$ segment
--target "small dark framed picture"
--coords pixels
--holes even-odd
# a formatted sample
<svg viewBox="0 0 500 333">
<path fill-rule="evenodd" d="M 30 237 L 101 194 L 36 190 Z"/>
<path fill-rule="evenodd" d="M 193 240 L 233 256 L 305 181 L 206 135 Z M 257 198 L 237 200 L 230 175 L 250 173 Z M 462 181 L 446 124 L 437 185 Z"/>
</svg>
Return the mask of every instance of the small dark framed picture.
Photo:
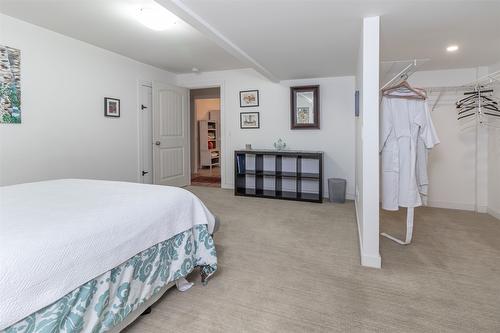
<svg viewBox="0 0 500 333">
<path fill-rule="evenodd" d="M 241 112 L 240 115 L 240 128 L 243 129 L 256 129 L 260 128 L 260 125 L 259 112 Z"/>
<path fill-rule="evenodd" d="M 257 90 L 249 90 L 247 91 L 240 91 L 240 107 L 258 107 L 259 105 L 259 91 Z"/>
<path fill-rule="evenodd" d="M 120 100 L 118 99 L 105 97 L 104 102 L 104 115 L 107 117 L 120 117 Z"/>
</svg>

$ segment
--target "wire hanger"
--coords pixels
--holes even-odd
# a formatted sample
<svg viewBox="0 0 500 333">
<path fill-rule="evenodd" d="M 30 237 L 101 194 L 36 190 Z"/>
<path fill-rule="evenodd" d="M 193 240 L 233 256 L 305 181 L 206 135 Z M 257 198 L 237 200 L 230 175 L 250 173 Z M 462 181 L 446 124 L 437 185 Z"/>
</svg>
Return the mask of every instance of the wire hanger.
<svg viewBox="0 0 500 333">
<path fill-rule="evenodd" d="M 489 89 L 484 85 L 475 85 L 474 91 L 464 92 L 465 97 L 456 102 L 456 107 L 458 110 L 458 120 L 466 119 L 465 123 L 470 123 L 474 120 L 473 125 L 466 126 L 461 129 L 461 131 L 473 128 L 478 128 L 478 126 L 485 126 L 491 128 L 500 129 L 493 121 L 493 119 L 500 118 L 499 99 L 492 95 L 494 89 Z"/>
<path fill-rule="evenodd" d="M 405 73 L 402 77 L 403 81 L 396 85 L 388 87 L 382 89 L 383 96 L 394 98 L 413 99 L 426 99 L 427 97 L 426 92 L 421 89 L 412 87 L 407 81 L 408 76 Z M 407 93 L 408 92 L 412 93 L 411 95 L 405 94 L 392 94 L 398 92 L 403 92 L 405 89 Z"/>
</svg>

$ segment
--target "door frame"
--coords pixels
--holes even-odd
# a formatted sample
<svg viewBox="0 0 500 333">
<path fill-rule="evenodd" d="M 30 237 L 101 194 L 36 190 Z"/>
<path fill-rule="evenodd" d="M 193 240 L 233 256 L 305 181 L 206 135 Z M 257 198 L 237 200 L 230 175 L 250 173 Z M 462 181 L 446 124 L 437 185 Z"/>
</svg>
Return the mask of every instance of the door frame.
<svg viewBox="0 0 500 333">
<path fill-rule="evenodd" d="M 220 160 L 221 182 L 221 188 L 231 189 L 233 187 L 226 184 L 226 175 L 232 172 L 227 173 L 225 159 L 228 155 L 226 154 L 229 143 L 229 139 L 226 135 L 226 131 L 225 104 L 225 81 L 205 81 L 193 82 L 181 84 L 177 84 L 178 86 L 189 89 L 189 90 L 193 89 L 214 88 L 219 87 L 220 91 L 220 127 L 221 145 Z M 190 95 L 188 99 L 189 121 L 190 125 L 191 125 L 194 120 L 191 114 L 191 100 Z M 190 170 L 192 170 L 192 163 L 195 161 L 191 161 L 191 155 L 189 159 L 190 163 Z M 191 133 L 189 133 L 189 138 L 191 141 Z M 189 131 L 191 131 L 191 126 L 189 127 Z"/>
<path fill-rule="evenodd" d="M 152 81 L 141 80 L 137 80 L 137 103 L 136 107 L 137 131 L 138 140 L 137 153 L 138 158 L 137 181 L 142 184 L 142 178 L 141 173 L 143 169 L 143 161 L 142 157 L 143 149 L 142 135 L 141 103 L 141 86 L 146 86 L 152 88 Z M 153 112 L 153 102 L 152 100 L 151 107 L 151 112 Z M 153 117 L 151 117 L 151 126 L 153 126 Z M 154 163 L 153 163 L 151 172 L 154 172 L 153 167 L 154 169 Z M 153 153 L 153 146 L 151 143 L 151 150 Z"/>
<path fill-rule="evenodd" d="M 199 95 L 193 96 L 192 91 L 198 89 L 189 89 L 190 93 L 189 100 L 190 115 L 192 120 L 195 120 L 190 122 L 191 128 L 191 144 L 192 148 L 191 173 L 196 173 L 199 167 L 199 139 L 198 120 L 196 114 L 196 108 L 195 104 L 197 100 L 212 99 L 219 99 L 219 105 L 217 109 L 219 115 L 219 125 L 220 123 L 220 89 L 221 88 L 217 87 L 218 91 L 217 96 L 209 94 L 203 95 Z M 220 128 L 218 128 L 219 134 L 218 139 L 221 144 L 220 137 L 221 135 Z M 215 89 L 213 88 L 203 88 L 200 90 L 209 89 Z M 222 151 L 222 147 L 218 146 L 219 150 Z M 219 170 L 220 168 L 220 160 L 219 162 Z"/>
</svg>

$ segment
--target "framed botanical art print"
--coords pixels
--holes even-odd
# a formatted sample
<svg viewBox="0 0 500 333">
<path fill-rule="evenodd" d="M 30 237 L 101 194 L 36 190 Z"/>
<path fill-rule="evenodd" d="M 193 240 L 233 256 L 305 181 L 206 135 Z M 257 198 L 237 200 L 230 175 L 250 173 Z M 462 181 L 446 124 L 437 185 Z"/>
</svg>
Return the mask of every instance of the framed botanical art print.
<svg viewBox="0 0 500 333">
<path fill-rule="evenodd" d="M 4 45 L 0 45 L 0 124 L 4 123 L 11 124 L 17 124 L 21 123 L 21 51 Z"/>
<path fill-rule="evenodd" d="M 104 100 L 104 115 L 107 117 L 120 117 L 120 101 L 119 99 L 111 98 L 106 97 Z"/>
<path fill-rule="evenodd" d="M 240 128 L 243 129 L 256 129 L 260 128 L 260 125 L 259 112 L 241 112 L 240 115 Z"/>
<path fill-rule="evenodd" d="M 320 129 L 319 96 L 319 86 L 311 86 L 291 87 L 291 129 Z"/>
<path fill-rule="evenodd" d="M 259 106 L 259 91 L 257 90 L 249 90 L 247 91 L 240 91 L 240 107 L 255 107 Z"/>
</svg>

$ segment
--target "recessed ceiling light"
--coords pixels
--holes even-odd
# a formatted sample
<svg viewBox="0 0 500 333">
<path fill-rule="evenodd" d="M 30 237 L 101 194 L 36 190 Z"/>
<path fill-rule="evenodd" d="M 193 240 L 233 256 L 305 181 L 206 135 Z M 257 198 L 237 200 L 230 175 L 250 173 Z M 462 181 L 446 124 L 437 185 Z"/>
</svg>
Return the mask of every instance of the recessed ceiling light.
<svg viewBox="0 0 500 333">
<path fill-rule="evenodd" d="M 142 24 L 151 29 L 157 31 L 162 31 L 167 29 L 176 24 L 178 20 L 177 16 L 176 16 L 170 12 L 162 6 L 155 3 L 152 3 L 150 6 L 138 8 L 135 14 L 135 18 Z"/>
<path fill-rule="evenodd" d="M 455 52 L 460 48 L 456 45 L 451 45 L 446 48 L 447 52 Z"/>
</svg>

